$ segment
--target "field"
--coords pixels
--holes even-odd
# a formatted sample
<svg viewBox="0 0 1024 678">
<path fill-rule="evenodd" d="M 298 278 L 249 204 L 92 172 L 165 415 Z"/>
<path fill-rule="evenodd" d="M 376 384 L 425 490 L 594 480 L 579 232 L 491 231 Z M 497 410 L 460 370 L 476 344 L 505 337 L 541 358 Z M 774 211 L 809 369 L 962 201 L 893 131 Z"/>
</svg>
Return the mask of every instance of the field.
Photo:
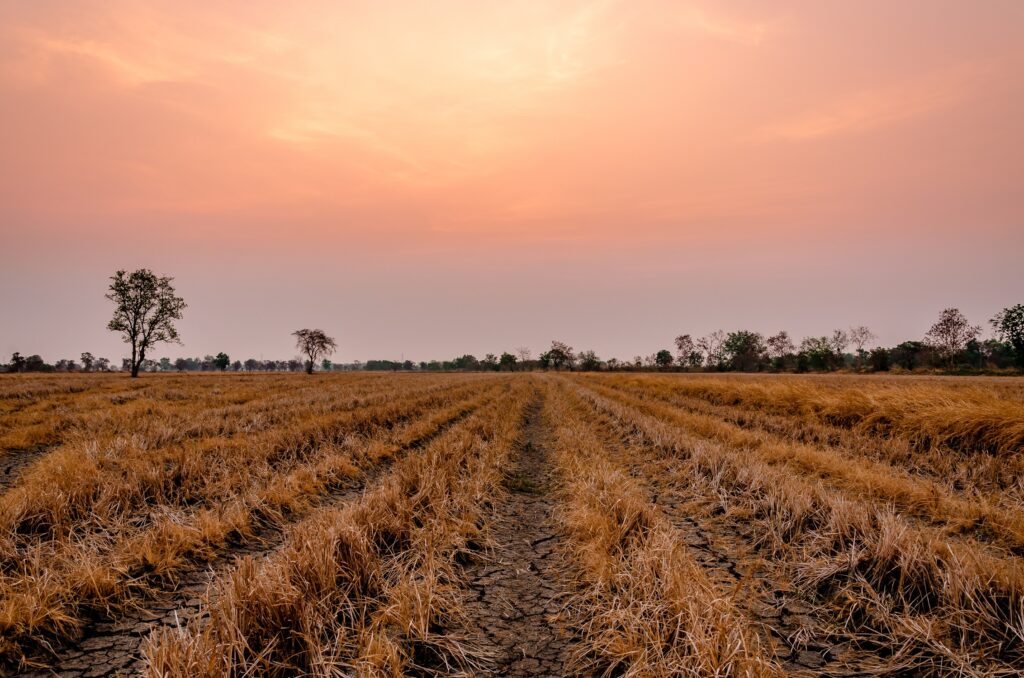
<svg viewBox="0 0 1024 678">
<path fill-rule="evenodd" d="M 660 676 L 908 675 L 1011 676 L 1024 670 L 1024 379 L 531 373 L 348 375 L 152 375 L 133 381 L 118 375 L 4 376 L 0 386 L 0 673 L 75 676 L 505 675 Z"/>
</svg>

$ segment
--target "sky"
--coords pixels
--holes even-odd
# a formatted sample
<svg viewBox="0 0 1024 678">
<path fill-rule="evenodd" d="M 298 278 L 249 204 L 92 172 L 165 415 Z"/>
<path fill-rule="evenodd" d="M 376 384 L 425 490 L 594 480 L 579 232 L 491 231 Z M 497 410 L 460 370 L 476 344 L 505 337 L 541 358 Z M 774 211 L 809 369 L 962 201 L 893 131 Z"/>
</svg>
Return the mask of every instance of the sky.
<svg viewBox="0 0 1024 678">
<path fill-rule="evenodd" d="M 179 326 L 183 344 L 157 347 L 155 357 L 227 353 L 236 359 L 293 357 L 292 330 L 319 326 L 338 339 L 337 361 L 400 357 L 422 360 L 530 347 L 537 355 L 555 338 L 605 357 L 629 358 L 670 347 L 676 334 L 740 329 L 805 336 L 866 324 L 884 345 L 922 337 L 944 307 L 958 307 L 977 325 L 1024 298 L 1024 7 L 1017 0 L 775 1 L 598 0 L 554 2 L 400 1 L 0 0 L 0 355 L 38 353 L 50 361 L 87 351 L 116 360 L 126 352 L 118 337 L 105 329 L 113 308 L 103 296 L 114 270 L 146 267 L 173 278 L 188 307 Z"/>
</svg>

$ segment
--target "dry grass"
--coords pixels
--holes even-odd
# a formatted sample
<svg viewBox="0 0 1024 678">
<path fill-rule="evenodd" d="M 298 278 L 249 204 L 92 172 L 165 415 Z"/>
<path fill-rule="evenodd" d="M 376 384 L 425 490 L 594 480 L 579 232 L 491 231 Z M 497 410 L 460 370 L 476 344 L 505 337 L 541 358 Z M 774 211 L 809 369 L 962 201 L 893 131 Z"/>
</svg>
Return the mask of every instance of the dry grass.
<svg viewBox="0 0 1024 678">
<path fill-rule="evenodd" d="M 660 421 L 681 426 L 692 434 L 749 452 L 750 458 L 757 458 L 773 466 L 786 466 L 798 474 L 819 477 L 835 488 L 895 507 L 899 510 L 927 520 L 953 533 L 960 532 L 972 533 L 1006 547 L 1016 553 L 1024 553 L 1024 507 L 1016 506 L 1008 508 L 991 504 L 978 494 L 967 495 L 949 490 L 941 483 L 921 476 L 901 467 L 847 455 L 838 450 L 803 444 L 772 435 L 749 431 L 716 417 L 686 411 L 643 393 L 636 396 L 591 381 L 590 386 L 595 392 L 656 418 Z"/>
<path fill-rule="evenodd" d="M 183 413 L 182 427 L 203 436 L 183 438 L 170 421 L 128 435 L 118 421 L 109 432 L 55 449 L 29 469 L 16 487 L 0 496 L 0 652 L 7 663 L 39 654 L 46 642 L 74 637 L 85 619 L 120 609 L 198 561 L 208 560 L 230 544 L 248 541 L 260 527 L 284 524 L 313 505 L 317 497 L 349 483 L 366 471 L 496 397 L 501 380 L 461 379 L 380 382 L 376 392 L 347 393 L 344 379 L 332 390 L 330 381 L 322 381 L 318 394 L 267 395 L 277 408 L 286 402 L 291 412 L 265 411 L 261 405 L 237 407 L 233 424 L 199 413 L 191 420 Z M 245 434 L 223 432 L 237 428 Z"/>
<path fill-rule="evenodd" d="M 985 546 L 966 536 L 953 537 L 893 511 L 887 505 L 842 492 L 814 477 L 770 465 L 743 447 L 733 447 L 693 433 L 674 421 L 644 413 L 641 408 L 581 388 L 579 397 L 604 415 L 625 439 L 640 440 L 657 455 L 672 460 L 673 481 L 709 507 L 740 513 L 757 522 L 760 548 L 826 606 L 831 606 L 833 616 L 852 638 L 869 636 L 889 649 L 902 665 L 941 675 L 953 670 L 975 676 L 1011 673 L 1024 659 L 1024 571 L 1018 558 Z"/>
<path fill-rule="evenodd" d="M 746 379 L 680 378 L 673 386 L 677 392 L 700 397 L 719 404 L 734 405 L 812 419 L 882 435 L 900 435 L 922 448 L 940 446 L 969 453 L 1015 454 L 1024 449 L 1024 401 L 1006 396 L 990 386 L 956 384 L 954 380 L 884 380 L 874 384 L 861 380 L 844 384 L 840 381 L 824 382 L 819 379 Z"/>
<path fill-rule="evenodd" d="M 540 491 L 533 478 L 510 474 L 526 412 L 534 412 L 543 389 L 544 442 L 562 484 L 552 500 L 565 538 L 557 543 L 573 574 L 566 609 L 579 642 L 567 675 L 668 676 L 766 676 L 806 670 L 797 654 L 807 634 L 848 647 L 828 670 L 883 674 L 1021 676 L 1024 657 L 1024 390 L 1016 380 L 652 375 L 157 375 L 134 381 L 110 375 L 6 376 L 0 379 L 0 455 L 27 460 L 0 494 L 0 673 L 49 660 L 49 648 L 72 642 L 96 620 L 115 620 L 212 560 L 221 568 L 201 617 L 149 639 L 150 676 L 465 675 L 486 671 L 488 660 L 466 622 L 467 562 L 483 558 L 497 534 L 485 518 L 502 491 Z M 808 626 L 759 612 L 767 594 L 794 596 L 810 609 Z M 264 556 L 232 562 L 231 554 L 273 533 Z"/>
<path fill-rule="evenodd" d="M 782 671 L 742 613 L 733 605 L 730 593 L 715 586 L 688 552 L 681 538 L 630 477 L 608 460 L 603 448 L 593 432 L 562 399 L 553 399 L 547 415 L 556 425 L 555 441 L 557 462 L 562 476 L 566 478 L 564 518 L 581 583 L 577 601 L 583 638 L 580 664 L 604 676 L 781 676 Z"/>
<path fill-rule="evenodd" d="M 473 667 L 473 653 L 462 637 L 436 633 L 436 628 L 457 626 L 459 599 L 453 592 L 458 576 L 458 561 L 481 544 L 479 529 L 486 504 L 500 486 L 500 470 L 517 436 L 528 391 L 520 386 L 504 402 L 486 407 L 457 428 L 432 441 L 423 452 L 399 462 L 383 484 L 351 507 L 320 512 L 295 527 L 285 548 L 261 564 L 248 559 L 215 587 L 207 621 L 154 637 L 147 650 L 152 676 L 305 675 L 337 675 L 341 673 L 387 676 L 460 671 Z"/>
</svg>

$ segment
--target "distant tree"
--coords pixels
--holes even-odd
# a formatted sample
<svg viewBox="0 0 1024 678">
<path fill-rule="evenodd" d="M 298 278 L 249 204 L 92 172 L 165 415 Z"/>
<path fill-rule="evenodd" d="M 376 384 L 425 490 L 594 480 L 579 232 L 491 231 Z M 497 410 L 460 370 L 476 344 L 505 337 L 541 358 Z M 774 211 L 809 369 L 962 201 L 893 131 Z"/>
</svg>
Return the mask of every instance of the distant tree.
<svg viewBox="0 0 1024 678">
<path fill-rule="evenodd" d="M 865 326 L 851 327 L 848 336 L 850 341 L 856 350 L 857 368 L 862 367 L 865 358 L 867 354 L 865 346 L 876 338 L 874 334 Z"/>
<path fill-rule="evenodd" d="M 850 339 L 846 331 L 839 329 L 835 329 L 829 341 L 830 345 L 833 352 L 838 359 L 838 366 L 842 366 L 843 358 L 850 343 Z"/>
<path fill-rule="evenodd" d="M 989 339 L 982 342 L 982 353 L 984 357 L 984 361 L 994 367 L 1001 369 L 1020 365 L 1021 356 L 1020 352 L 1016 351 L 1011 343 L 994 339 Z"/>
<path fill-rule="evenodd" d="M 977 338 L 973 338 L 966 342 L 965 346 L 956 359 L 959 364 L 962 364 L 974 369 L 980 369 L 984 367 L 985 359 L 982 343 Z"/>
<path fill-rule="evenodd" d="M 1018 304 L 1002 310 L 990 321 L 998 337 L 1012 346 L 1014 351 L 1016 366 L 1024 370 L 1024 304 Z"/>
<path fill-rule="evenodd" d="M 176 295 L 171 277 L 158 277 L 147 269 L 140 269 L 128 274 L 123 270 L 118 271 L 111 278 L 110 292 L 104 296 L 115 303 L 114 315 L 107 326 L 109 330 L 121 333 L 125 342 L 130 344 L 132 348 L 130 364 L 131 376 L 135 378 L 149 348 L 160 342 L 181 342 L 173 321 L 181 319 L 183 310 L 186 306 L 184 300 Z"/>
<path fill-rule="evenodd" d="M 179 358 L 174 361 L 174 367 L 180 372 L 185 371 L 188 367 L 188 361 L 184 358 Z"/>
<path fill-rule="evenodd" d="M 97 371 L 106 372 L 110 370 L 110 363 L 109 359 L 102 357 L 95 359 L 94 367 Z"/>
<path fill-rule="evenodd" d="M 507 352 L 503 352 L 499 359 L 499 369 L 513 371 L 515 367 L 517 360 L 516 356 Z"/>
<path fill-rule="evenodd" d="M 80 359 L 83 366 L 84 371 L 91 372 L 95 361 L 94 356 L 89 352 L 84 352 L 80 354 Z"/>
<path fill-rule="evenodd" d="M 77 364 L 73 360 L 65 359 L 60 359 L 55 363 L 54 367 L 56 371 L 65 372 L 69 372 L 77 370 Z"/>
<path fill-rule="evenodd" d="M 321 369 L 324 371 L 331 371 L 333 366 L 332 361 L 325 357 L 321 362 Z"/>
<path fill-rule="evenodd" d="M 473 354 L 466 354 L 456 358 L 452 361 L 455 369 L 469 371 L 478 369 L 480 364 L 478 359 Z"/>
<path fill-rule="evenodd" d="M 45 372 L 52 371 L 53 367 L 49 365 L 37 354 L 34 354 L 25 359 L 24 371 L 29 372 Z"/>
<path fill-rule="evenodd" d="M 677 358 L 678 364 L 682 367 L 699 367 L 703 361 L 703 357 L 698 348 L 697 344 L 689 334 L 685 334 L 675 337 L 675 343 L 677 350 Z"/>
<path fill-rule="evenodd" d="M 933 347 L 940 357 L 944 359 L 951 367 L 957 354 L 962 351 L 968 341 L 977 338 L 981 330 L 980 326 L 971 326 L 965 317 L 957 308 L 947 308 L 942 311 L 938 320 L 929 330 L 925 337 L 926 343 Z"/>
<path fill-rule="evenodd" d="M 255 359 L 251 358 L 244 361 L 244 369 L 247 371 L 257 371 L 260 367 L 260 362 Z"/>
<path fill-rule="evenodd" d="M 303 371 L 303 362 L 297 359 L 291 359 L 284 364 L 288 371 L 293 372 L 299 372 Z M 305 368 L 308 374 L 312 374 L 312 367 L 310 362 Z"/>
<path fill-rule="evenodd" d="M 26 371 L 26 367 L 27 359 L 18 352 L 13 352 L 8 369 L 12 372 L 22 372 Z"/>
<path fill-rule="evenodd" d="M 228 355 L 223 352 L 219 352 L 215 358 L 212 361 L 214 367 L 221 371 L 225 371 L 230 364 L 230 359 Z"/>
<path fill-rule="evenodd" d="M 765 348 L 767 357 L 771 360 L 772 364 L 775 369 L 786 369 L 787 363 L 792 364 L 792 356 L 796 353 L 796 348 L 792 340 L 787 332 L 783 330 L 765 340 Z"/>
<path fill-rule="evenodd" d="M 573 348 L 562 342 L 556 340 L 552 342 L 551 347 L 547 353 L 549 363 L 554 369 L 559 370 L 565 367 L 570 369 L 574 366 L 575 358 Z"/>
<path fill-rule="evenodd" d="M 307 356 L 306 368 L 307 374 L 311 374 L 318 358 L 330 356 L 337 348 L 335 340 L 325 334 L 321 329 L 302 329 L 291 333 L 297 338 L 296 347 Z"/>
<path fill-rule="evenodd" d="M 498 359 L 496 355 L 492 353 L 489 353 L 485 355 L 484 359 L 480 361 L 480 369 L 487 371 L 498 371 Z"/>
<path fill-rule="evenodd" d="M 725 356 L 723 348 L 726 338 L 725 332 L 721 330 L 717 330 L 696 341 L 697 349 L 702 352 L 704 356 L 704 362 L 707 367 L 719 369 L 725 364 Z"/>
<path fill-rule="evenodd" d="M 690 334 L 683 334 L 677 336 L 674 341 L 677 351 L 677 360 L 680 367 L 686 367 L 690 365 L 690 355 L 696 352 L 696 345 Z"/>
<path fill-rule="evenodd" d="M 527 369 L 529 364 L 532 359 L 532 351 L 527 347 L 519 347 L 514 350 L 522 369 Z"/>
<path fill-rule="evenodd" d="M 821 336 L 823 337 L 807 337 L 801 343 L 798 359 L 798 369 L 802 371 L 809 369 L 823 371 L 830 371 L 838 368 L 842 363 L 842 354 L 836 352 L 837 344 L 834 337 Z M 803 369 L 799 368 L 802 363 Z"/>
<path fill-rule="evenodd" d="M 727 361 L 732 369 L 740 371 L 755 371 L 759 369 L 766 351 L 764 339 L 760 333 L 741 330 L 729 333 L 723 345 L 723 349 Z"/>
<path fill-rule="evenodd" d="M 169 358 L 164 357 L 159 360 L 159 368 L 161 372 L 167 372 L 172 371 L 173 367 Z"/>
<path fill-rule="evenodd" d="M 654 361 L 658 368 L 663 370 L 671 367 L 674 361 L 672 353 L 667 349 L 660 349 L 655 355 Z"/>
<path fill-rule="evenodd" d="M 610 358 L 605 363 L 608 370 L 615 371 L 620 368 L 620 361 L 615 358 Z"/>
<path fill-rule="evenodd" d="M 578 358 L 580 369 L 584 371 L 598 371 L 601 366 L 601 360 L 593 350 L 588 350 L 580 353 Z"/>
<path fill-rule="evenodd" d="M 869 355 L 868 362 L 872 371 L 879 372 L 888 371 L 890 366 L 890 353 L 887 349 L 878 347 L 872 350 Z"/>
<path fill-rule="evenodd" d="M 921 365 L 927 356 L 928 351 L 928 347 L 925 343 L 917 341 L 906 341 L 891 349 L 889 353 L 889 358 L 891 363 L 907 370 L 912 370 Z"/>
</svg>

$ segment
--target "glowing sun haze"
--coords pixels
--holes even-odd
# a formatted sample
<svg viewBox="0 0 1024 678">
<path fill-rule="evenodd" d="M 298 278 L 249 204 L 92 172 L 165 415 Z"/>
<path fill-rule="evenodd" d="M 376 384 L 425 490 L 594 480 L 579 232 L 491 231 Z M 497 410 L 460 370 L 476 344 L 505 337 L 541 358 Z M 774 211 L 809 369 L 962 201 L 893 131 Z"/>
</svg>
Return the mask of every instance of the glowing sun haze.
<svg viewBox="0 0 1024 678">
<path fill-rule="evenodd" d="M 71 358 L 86 350 L 113 358 L 121 355 L 118 339 L 107 332 L 106 278 L 117 268 L 147 267 L 174 278 L 190 306 L 180 327 L 185 346 L 158 348 L 157 356 L 227 352 L 234 358 L 291 356 L 290 330 L 318 326 L 339 338 L 339 359 L 438 358 L 531 346 L 536 353 L 553 338 L 619 358 L 668 347 L 676 333 L 744 328 L 802 336 L 867 323 L 885 343 L 921 336 L 943 307 L 958 306 L 977 324 L 1024 296 L 1024 5 L 1014 0 L 869 2 L 384 2 L 0 1 L 0 350 Z"/>
</svg>

